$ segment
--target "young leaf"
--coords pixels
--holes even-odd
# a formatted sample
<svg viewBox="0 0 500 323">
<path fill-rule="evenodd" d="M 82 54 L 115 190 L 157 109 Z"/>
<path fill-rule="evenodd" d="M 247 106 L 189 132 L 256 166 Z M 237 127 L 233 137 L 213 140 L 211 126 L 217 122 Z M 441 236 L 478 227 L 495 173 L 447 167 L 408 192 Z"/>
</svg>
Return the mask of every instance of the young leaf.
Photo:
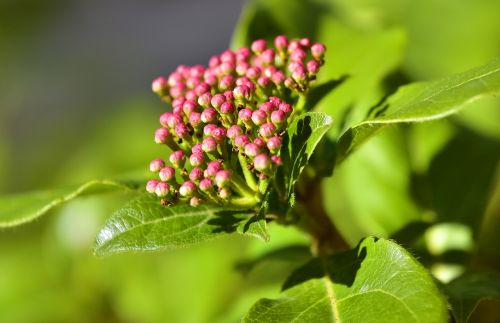
<svg viewBox="0 0 500 323">
<path fill-rule="evenodd" d="M 116 190 L 129 190 L 134 189 L 136 185 L 123 182 L 108 180 L 93 180 L 79 186 L 66 189 L 61 189 L 49 191 L 41 191 L 0 196 L 0 228 L 17 226 L 34 220 L 61 204 L 72 200 L 80 196 L 94 194 Z"/>
<path fill-rule="evenodd" d="M 402 247 L 388 240 L 372 238 L 367 238 L 355 249 L 323 259 L 316 258 L 294 272 L 283 286 L 282 298 L 274 299 L 261 299 L 250 309 L 243 322 L 394 322 L 447 322 L 447 305 L 428 272 Z"/>
<path fill-rule="evenodd" d="M 287 134 L 283 141 L 283 146 L 281 154 L 283 161 L 283 166 L 278 169 L 276 180 L 278 183 L 278 189 L 282 200 L 289 201 L 294 191 L 294 186 L 304 168 L 312 154 L 315 148 L 322 138 L 332 125 L 332 119 L 327 115 L 323 113 L 313 112 L 308 112 L 294 119 L 287 129 Z"/>
<path fill-rule="evenodd" d="M 457 323 L 463 323 L 467 322 L 473 311 L 482 299 L 500 299 L 500 274 L 491 272 L 479 273 L 467 273 L 454 280 L 444 287 L 452 308 L 453 315 Z"/>
<path fill-rule="evenodd" d="M 224 206 L 214 205 L 201 205 L 195 208 L 185 204 L 180 204 L 170 207 L 162 206 L 157 198 L 151 194 L 143 194 L 130 202 L 114 213 L 98 234 L 94 250 L 97 255 L 104 255 L 129 251 L 147 251 L 176 248 L 198 243 L 236 232 L 260 237 L 265 239 L 267 233 L 265 227 L 259 219 L 255 222 L 252 217 L 256 212 L 251 210 L 232 209 Z"/>
<path fill-rule="evenodd" d="M 428 121 L 443 118 L 456 112 L 472 101 L 484 96 L 500 92 L 500 59 L 495 59 L 487 64 L 457 75 L 450 76 L 434 82 L 418 83 L 408 85 L 401 88 L 385 102 L 371 112 L 371 117 L 366 120 L 351 127 L 340 136 L 338 148 L 337 163 L 341 162 L 364 142 L 386 125 L 399 123 Z"/>
</svg>

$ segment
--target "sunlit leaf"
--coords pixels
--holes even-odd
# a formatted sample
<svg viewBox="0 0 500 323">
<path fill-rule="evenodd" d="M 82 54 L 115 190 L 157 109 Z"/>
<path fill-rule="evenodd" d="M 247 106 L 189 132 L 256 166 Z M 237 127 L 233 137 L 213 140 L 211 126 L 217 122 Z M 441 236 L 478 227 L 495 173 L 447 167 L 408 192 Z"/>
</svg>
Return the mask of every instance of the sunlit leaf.
<svg viewBox="0 0 500 323">
<path fill-rule="evenodd" d="M 446 117 L 458 111 L 468 103 L 481 97 L 494 94 L 500 92 L 500 59 L 496 59 L 487 64 L 460 74 L 455 75 L 432 82 L 410 84 L 401 88 L 387 100 L 371 111 L 370 117 L 366 120 L 351 127 L 340 137 L 338 148 L 337 163 L 341 162 L 364 142 L 384 127 L 391 124 L 428 121 Z"/>
<path fill-rule="evenodd" d="M 447 322 L 447 304 L 428 273 L 405 249 L 394 243 L 383 239 L 367 238 L 354 250 L 334 255 L 326 259 L 315 259 L 295 271 L 285 283 L 281 297 L 277 299 L 261 299 L 250 309 L 243 322 L 392 322 Z"/>
<path fill-rule="evenodd" d="M 210 204 L 193 207 L 186 204 L 180 204 L 173 206 L 162 206 L 158 198 L 150 194 L 143 194 L 116 211 L 101 230 L 96 238 L 95 252 L 98 256 L 129 251 L 147 251 L 178 248 L 214 239 L 231 233 L 238 232 L 261 238 L 266 235 L 259 218 L 256 222 L 251 219 L 256 212 L 251 210 L 231 209 L 230 207 Z"/>
<path fill-rule="evenodd" d="M 138 186 L 132 183 L 114 181 L 112 180 L 93 180 L 79 186 L 66 189 L 51 190 L 7 195 L 0 196 L 0 227 L 10 227 L 26 223 L 36 219 L 63 203 L 70 201 L 80 196 L 100 193 L 117 190 L 132 190 Z"/>
</svg>

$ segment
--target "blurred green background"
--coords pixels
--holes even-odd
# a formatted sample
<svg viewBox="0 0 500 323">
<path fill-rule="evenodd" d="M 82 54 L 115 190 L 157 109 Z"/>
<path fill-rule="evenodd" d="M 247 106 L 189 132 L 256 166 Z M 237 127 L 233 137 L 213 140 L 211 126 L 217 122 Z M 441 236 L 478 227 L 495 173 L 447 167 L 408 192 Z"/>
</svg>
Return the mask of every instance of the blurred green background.
<svg viewBox="0 0 500 323">
<path fill-rule="evenodd" d="M 160 113 L 166 108 L 150 91 L 150 81 L 159 74 L 166 74 L 180 64 L 202 64 L 228 47 L 244 1 L 231 0 L 111 1 L 72 1 L 0 0 L 0 193 L 12 193 L 78 183 L 95 178 L 108 178 L 146 167 L 150 159 L 163 152 L 151 140 Z M 291 252 L 287 257 L 257 264 L 251 271 L 235 270 L 237 263 L 284 245 L 305 246 L 308 240 L 294 229 L 271 226 L 272 240 L 270 244 L 233 237 L 182 250 L 143 254 L 120 255 L 96 260 L 90 252 L 94 236 L 107 217 L 128 198 L 114 194 L 79 199 L 28 225 L 0 232 L 0 322 L 236 322 L 257 298 L 278 294 L 280 284 L 293 267 L 308 256 L 302 252 Z M 494 98 L 473 102 L 465 111 L 450 119 L 414 126 L 389 128 L 344 163 L 323 185 L 328 202 L 325 207 L 350 244 L 369 234 L 392 236 L 412 224 L 423 226 L 424 238 L 411 242 L 411 246 L 435 274 L 445 279 L 456 261 L 447 257 L 447 250 L 462 252 L 459 263 L 466 262 L 479 269 L 500 270 L 499 236 L 500 218 L 500 99 Z M 252 1 L 244 15 L 266 17 L 275 30 L 289 30 L 291 35 L 306 35 L 328 43 L 330 58 L 321 77 L 326 80 L 345 70 L 358 76 L 356 85 L 323 100 L 319 106 L 359 106 L 359 112 L 402 83 L 429 80 L 472 68 L 500 55 L 500 2 L 496 0 L 402 0 L 276 1 Z M 279 6 L 295 6 L 300 15 L 287 15 Z M 499 318 L 489 312 L 494 305 L 484 309 L 484 317 Z M 330 9 L 319 16 L 318 9 L 326 6 Z M 443 275 L 438 273 L 444 263 L 448 265 Z M 255 25 L 256 35 L 263 32 Z"/>
</svg>

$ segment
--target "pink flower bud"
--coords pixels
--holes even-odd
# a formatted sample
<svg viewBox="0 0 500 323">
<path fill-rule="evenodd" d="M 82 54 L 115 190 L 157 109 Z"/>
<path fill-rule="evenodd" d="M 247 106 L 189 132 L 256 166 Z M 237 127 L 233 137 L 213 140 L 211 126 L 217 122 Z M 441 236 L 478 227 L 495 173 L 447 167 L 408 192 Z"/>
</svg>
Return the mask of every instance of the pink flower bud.
<svg viewBox="0 0 500 323">
<path fill-rule="evenodd" d="M 200 168 L 196 167 L 192 169 L 189 175 L 189 177 L 192 182 L 196 182 L 202 179 L 203 177 L 203 170 Z"/>
<path fill-rule="evenodd" d="M 243 132 L 240 126 L 236 125 L 232 125 L 227 131 L 227 137 L 231 139 L 235 139 L 235 138 L 243 133 Z"/>
<path fill-rule="evenodd" d="M 259 54 L 263 52 L 266 49 L 267 45 L 265 40 L 261 39 L 254 41 L 251 46 L 251 50 L 257 54 Z"/>
<path fill-rule="evenodd" d="M 207 136 L 211 136 L 213 130 L 217 128 L 217 126 L 213 124 L 209 124 L 205 125 L 205 126 L 203 130 L 204 135 Z"/>
<path fill-rule="evenodd" d="M 178 83 L 170 88 L 169 93 L 171 97 L 175 99 L 176 98 L 181 97 L 185 92 L 185 85 L 180 83 Z"/>
<path fill-rule="evenodd" d="M 286 114 L 284 111 L 280 110 L 276 110 L 271 113 L 271 122 L 276 125 L 278 126 L 284 124 L 286 121 Z"/>
<path fill-rule="evenodd" d="M 294 81 L 292 77 L 287 77 L 284 82 L 284 84 L 287 88 L 294 89 L 296 85 L 296 82 Z"/>
<path fill-rule="evenodd" d="M 183 81 L 183 76 L 179 73 L 178 73 L 175 72 L 170 74 L 167 81 L 169 86 L 174 86 L 179 83 L 182 83 Z"/>
<path fill-rule="evenodd" d="M 265 113 L 269 115 L 275 108 L 275 106 L 270 102 L 265 102 L 259 106 L 259 110 L 261 110 L 265 112 Z"/>
<path fill-rule="evenodd" d="M 190 206 L 195 207 L 199 206 L 202 202 L 202 199 L 198 197 L 192 197 L 189 202 Z"/>
<path fill-rule="evenodd" d="M 280 156 L 274 155 L 272 157 L 271 155 L 271 160 L 274 164 L 280 166 L 278 165 L 282 165 L 282 160 Z"/>
<path fill-rule="evenodd" d="M 185 156 L 183 151 L 182 150 L 179 150 L 175 151 L 170 154 L 169 161 L 175 166 L 179 168 L 182 168 L 184 164 L 185 160 Z"/>
<path fill-rule="evenodd" d="M 271 153 L 275 153 L 278 152 L 281 147 L 281 138 L 277 136 L 276 136 L 269 138 L 267 142 L 267 147 Z"/>
<path fill-rule="evenodd" d="M 155 190 L 156 195 L 159 197 L 164 197 L 168 195 L 169 193 L 170 185 L 167 183 L 163 182 L 159 182 L 156 187 Z"/>
<path fill-rule="evenodd" d="M 233 86 L 233 85 L 235 81 L 234 77 L 230 75 L 226 75 L 220 80 L 219 87 L 222 90 L 226 90 Z"/>
<path fill-rule="evenodd" d="M 227 50 L 223 52 L 220 57 L 221 62 L 229 62 L 234 63 L 236 59 L 236 55 L 231 50 Z"/>
<path fill-rule="evenodd" d="M 254 157 L 258 155 L 260 153 L 260 149 L 259 146 L 254 143 L 249 143 L 244 146 L 244 151 L 246 155 L 250 157 Z"/>
<path fill-rule="evenodd" d="M 174 128 L 177 124 L 182 123 L 182 118 L 180 115 L 171 113 L 169 112 L 165 112 L 160 118 L 160 123 L 165 127 Z"/>
<path fill-rule="evenodd" d="M 195 87 L 201 83 L 201 79 L 200 79 L 196 77 L 189 77 L 186 81 L 185 83 L 188 88 L 190 89 L 194 89 Z M 193 94 L 196 95 L 196 92 L 193 90 Z"/>
<path fill-rule="evenodd" d="M 213 183 L 211 179 L 207 178 L 203 179 L 202 179 L 199 184 L 199 187 L 201 191 L 206 193 L 212 191 L 213 189 Z"/>
<path fill-rule="evenodd" d="M 190 90 L 186 92 L 185 96 L 186 100 L 189 100 L 195 102 L 197 101 L 197 96 L 194 90 Z"/>
<path fill-rule="evenodd" d="M 195 91 L 196 95 L 200 96 L 205 93 L 209 92 L 211 87 L 210 86 L 208 83 L 202 82 L 196 86 Z"/>
<path fill-rule="evenodd" d="M 275 66 L 271 65 L 269 66 L 267 66 L 263 71 L 263 75 L 269 78 L 271 78 L 273 74 L 277 71 L 277 68 Z"/>
<path fill-rule="evenodd" d="M 266 154 L 260 154 L 256 156 L 255 157 L 253 163 L 256 170 L 263 172 L 267 170 L 271 167 L 271 161 L 270 157 Z"/>
<path fill-rule="evenodd" d="M 220 110 L 222 114 L 229 114 L 234 112 L 234 105 L 230 102 L 225 102 L 220 106 Z"/>
<path fill-rule="evenodd" d="M 233 73 L 234 70 L 235 72 L 235 63 L 233 62 L 224 62 L 220 65 L 220 69 L 223 75 L 229 75 Z"/>
<path fill-rule="evenodd" d="M 150 162 L 150 171 L 155 173 L 161 171 L 159 170 L 165 166 L 165 162 L 162 159 L 158 158 L 153 160 Z"/>
<path fill-rule="evenodd" d="M 214 177 L 218 171 L 220 171 L 222 168 L 222 164 L 218 161 L 212 161 L 207 164 L 207 167 L 205 171 L 205 177 Z"/>
<path fill-rule="evenodd" d="M 299 40 L 299 44 L 303 47 L 309 47 L 311 42 L 310 43 L 310 39 L 308 38 L 303 38 Z"/>
<path fill-rule="evenodd" d="M 170 136 L 170 132 L 165 128 L 160 128 L 156 130 L 155 133 L 154 139 L 157 144 L 164 144 Z"/>
<path fill-rule="evenodd" d="M 207 153 L 215 152 L 217 149 L 217 144 L 216 140 L 212 137 L 208 137 L 204 139 L 202 143 L 202 150 Z"/>
<path fill-rule="evenodd" d="M 227 186 L 230 182 L 231 176 L 231 172 L 227 170 L 221 170 L 217 172 L 215 176 L 215 181 L 216 185 L 220 188 Z"/>
<path fill-rule="evenodd" d="M 286 49 L 288 45 L 288 41 L 287 37 L 283 35 L 280 35 L 275 38 L 274 43 L 277 50 L 281 52 L 285 50 L 287 50 Z"/>
<path fill-rule="evenodd" d="M 203 153 L 199 152 L 197 153 L 193 153 L 189 158 L 190 164 L 194 167 L 196 167 L 202 165 L 204 162 L 204 157 Z"/>
<path fill-rule="evenodd" d="M 250 88 L 246 85 L 238 85 L 240 86 L 236 86 L 233 91 L 234 98 L 237 100 L 249 100 L 251 97 L 251 92 Z"/>
<path fill-rule="evenodd" d="M 237 61 L 245 61 L 250 57 L 251 53 L 250 49 L 246 47 L 240 47 L 236 52 L 236 57 Z"/>
<path fill-rule="evenodd" d="M 184 197 L 190 197 L 195 193 L 196 189 L 196 185 L 192 182 L 190 181 L 186 181 L 180 186 L 179 190 L 179 194 Z"/>
<path fill-rule="evenodd" d="M 205 71 L 205 67 L 201 65 L 197 65 L 192 67 L 189 69 L 189 76 L 194 78 L 198 78 L 198 79 L 202 77 L 202 76 Z"/>
<path fill-rule="evenodd" d="M 277 85 L 282 85 L 286 77 L 284 73 L 281 71 L 276 71 L 272 76 L 271 78 L 273 82 Z"/>
<path fill-rule="evenodd" d="M 296 68 L 292 73 L 292 78 L 298 82 L 300 82 L 304 81 L 307 77 L 307 75 L 305 69 L 302 67 L 298 68 Z"/>
<path fill-rule="evenodd" d="M 252 80 L 256 80 L 261 74 L 261 69 L 258 67 L 251 67 L 247 70 L 246 74 L 246 78 L 247 77 Z"/>
<path fill-rule="evenodd" d="M 259 126 L 265 123 L 267 119 L 267 113 L 262 110 L 254 110 L 251 118 L 254 124 L 258 126 Z"/>
<path fill-rule="evenodd" d="M 264 123 L 259 129 L 259 133 L 262 137 L 266 138 L 270 138 L 271 137 L 275 134 L 276 130 L 276 128 L 273 123 Z"/>
<path fill-rule="evenodd" d="M 323 57 L 326 50 L 325 44 L 317 43 L 311 46 L 311 53 L 314 58 L 318 60 L 321 60 Z"/>
<path fill-rule="evenodd" d="M 265 147 L 266 147 L 266 143 L 262 138 L 258 137 L 254 139 L 253 142 L 255 144 L 261 149 Z"/>
<path fill-rule="evenodd" d="M 211 134 L 216 141 L 219 142 L 223 141 L 226 136 L 226 129 L 221 127 L 217 127 L 219 128 L 214 129 Z"/>
<path fill-rule="evenodd" d="M 168 89 L 168 83 L 166 78 L 162 76 L 160 76 L 153 80 L 152 85 L 152 91 L 160 95 L 167 89 Z"/>
<path fill-rule="evenodd" d="M 161 180 L 161 181 L 168 182 L 172 179 L 173 179 L 175 175 L 175 171 L 173 167 L 169 166 L 165 166 L 167 167 L 163 167 L 159 172 L 159 176 Z"/>
<path fill-rule="evenodd" d="M 304 67 L 302 63 L 297 61 L 293 61 L 288 64 L 288 69 L 292 74 L 295 70 L 300 69 L 304 69 Z"/>
<path fill-rule="evenodd" d="M 245 108 L 243 109 L 241 109 L 238 114 L 239 119 L 243 121 L 245 123 L 249 123 L 252 118 L 253 111 L 251 109 Z"/>
<path fill-rule="evenodd" d="M 196 144 L 192 146 L 191 150 L 192 154 L 198 153 L 202 153 L 203 152 L 201 144 Z"/>
<path fill-rule="evenodd" d="M 201 120 L 205 123 L 209 123 L 216 122 L 217 120 L 217 111 L 214 109 L 210 107 L 205 109 L 204 109 L 201 114 Z"/>
<path fill-rule="evenodd" d="M 186 99 L 184 97 L 180 97 L 175 99 L 174 99 L 172 103 L 172 107 L 175 109 L 182 109 L 182 107 Z"/>
<path fill-rule="evenodd" d="M 201 120 L 201 113 L 197 112 L 191 112 L 191 113 L 189 116 L 189 122 L 195 129 L 199 124 L 200 126 Z"/>
<path fill-rule="evenodd" d="M 283 111 L 286 114 L 290 114 L 292 112 L 292 108 L 290 104 L 284 102 L 279 105 L 279 110 Z"/>
<path fill-rule="evenodd" d="M 219 65 L 221 62 L 220 58 L 217 56 L 212 56 L 209 61 L 209 67 L 213 68 Z"/>
<path fill-rule="evenodd" d="M 281 100 L 281 99 L 275 96 L 272 96 L 268 98 L 268 101 L 272 103 L 274 107 L 278 108 L 282 101 Z"/>
<path fill-rule="evenodd" d="M 244 148 L 246 144 L 250 143 L 250 139 L 245 135 L 240 135 L 236 137 L 235 136 L 234 142 L 237 148 L 242 149 Z"/>
<path fill-rule="evenodd" d="M 239 75 L 245 75 L 250 66 L 248 63 L 243 61 L 244 62 L 238 62 L 236 66 L 236 73 Z"/>
<path fill-rule="evenodd" d="M 275 57 L 275 53 L 273 49 L 266 49 L 265 52 L 264 50 L 260 56 L 260 58 L 263 64 L 266 65 L 273 64 L 274 62 Z"/>
<path fill-rule="evenodd" d="M 218 93 L 213 96 L 211 100 L 211 104 L 215 109 L 219 109 L 220 107 L 226 100 L 225 96 L 222 94 Z"/>
<path fill-rule="evenodd" d="M 176 125 L 174 129 L 175 134 L 180 138 L 186 139 L 185 138 L 189 137 L 189 129 L 184 123 L 180 123 Z"/>
<path fill-rule="evenodd" d="M 298 40 L 293 40 L 289 43 L 288 48 L 288 52 L 290 53 L 297 49 L 301 47 L 301 46 Z"/>
<path fill-rule="evenodd" d="M 226 99 L 226 100 L 231 101 L 234 99 L 234 96 L 232 91 L 230 90 L 228 90 L 223 93 Z"/>
<path fill-rule="evenodd" d="M 155 191 L 156 187 L 159 182 L 158 180 L 149 180 L 146 185 L 146 191 L 150 193 L 155 193 Z"/>
<path fill-rule="evenodd" d="M 231 190 L 229 188 L 225 187 L 220 189 L 219 188 L 218 195 L 219 197 L 224 200 L 228 199 L 231 195 Z"/>
<path fill-rule="evenodd" d="M 310 60 L 312 61 L 307 62 L 307 71 L 311 74 L 317 74 L 321 66 L 321 65 L 318 61 L 314 60 Z"/>
<path fill-rule="evenodd" d="M 265 88 L 269 85 L 270 81 L 270 78 L 266 76 L 262 76 L 264 77 L 259 77 L 257 81 L 258 85 L 263 88 Z"/>
<path fill-rule="evenodd" d="M 203 107 L 206 108 L 210 106 L 212 97 L 211 93 L 207 92 L 203 94 L 198 98 L 198 104 Z"/>
</svg>

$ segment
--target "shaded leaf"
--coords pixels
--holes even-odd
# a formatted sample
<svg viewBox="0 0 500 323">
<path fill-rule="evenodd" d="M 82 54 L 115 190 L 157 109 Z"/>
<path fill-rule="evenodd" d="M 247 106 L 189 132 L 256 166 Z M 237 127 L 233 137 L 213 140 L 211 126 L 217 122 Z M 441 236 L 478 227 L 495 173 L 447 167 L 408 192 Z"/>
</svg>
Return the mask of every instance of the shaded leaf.
<svg viewBox="0 0 500 323">
<path fill-rule="evenodd" d="M 489 272 L 467 273 L 447 284 L 444 289 L 449 299 L 452 309 L 453 315 L 457 323 L 466 323 L 474 310 L 481 300 L 486 299 L 500 299 L 500 275 L 497 273 Z"/>
<path fill-rule="evenodd" d="M 462 108 L 468 103 L 483 96 L 500 93 L 500 59 L 495 59 L 487 64 L 460 74 L 455 75 L 432 82 L 410 84 L 401 88 L 377 109 L 373 111 L 368 119 L 349 128 L 339 139 L 337 163 L 342 162 L 345 158 L 379 130 L 390 124 L 428 121 L 443 118 L 456 112 Z"/>
<path fill-rule="evenodd" d="M 281 297 L 277 299 L 261 299 L 250 309 L 243 322 L 379 322 L 447 322 L 447 305 L 428 272 L 404 248 L 386 239 L 366 238 L 357 248 L 350 251 L 334 255 L 326 259 L 315 259 L 295 271 L 285 283 Z"/>
<path fill-rule="evenodd" d="M 131 190 L 138 186 L 133 183 L 113 181 L 114 180 L 93 180 L 77 187 L 47 191 L 42 191 L 16 194 L 0 196 L 0 227 L 10 227 L 26 223 L 36 219 L 63 203 L 70 201 L 80 196 L 95 194 L 117 190 Z"/>
<path fill-rule="evenodd" d="M 130 202 L 115 212 L 98 234 L 94 250 L 97 255 L 104 255 L 129 251 L 149 251 L 182 247 L 206 241 L 232 233 L 238 232 L 261 238 L 266 234 L 263 228 L 259 227 L 261 223 L 251 220 L 256 211 L 249 210 L 233 209 L 226 206 L 208 204 L 194 207 L 184 204 L 167 207 L 161 205 L 159 199 L 151 194 L 143 194 Z"/>
</svg>

